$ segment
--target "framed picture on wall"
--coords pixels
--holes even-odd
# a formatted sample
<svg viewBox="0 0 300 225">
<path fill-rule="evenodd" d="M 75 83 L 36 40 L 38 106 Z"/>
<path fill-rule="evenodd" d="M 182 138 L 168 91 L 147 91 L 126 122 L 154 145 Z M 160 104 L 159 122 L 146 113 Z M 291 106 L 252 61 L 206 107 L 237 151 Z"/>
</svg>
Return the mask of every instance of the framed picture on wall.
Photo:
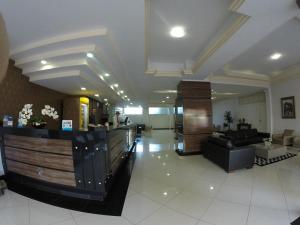
<svg viewBox="0 0 300 225">
<path fill-rule="evenodd" d="M 289 97 L 281 98 L 281 102 L 282 116 L 283 119 L 294 119 L 296 118 L 295 105 L 295 97 L 293 96 L 291 97 Z"/>
</svg>

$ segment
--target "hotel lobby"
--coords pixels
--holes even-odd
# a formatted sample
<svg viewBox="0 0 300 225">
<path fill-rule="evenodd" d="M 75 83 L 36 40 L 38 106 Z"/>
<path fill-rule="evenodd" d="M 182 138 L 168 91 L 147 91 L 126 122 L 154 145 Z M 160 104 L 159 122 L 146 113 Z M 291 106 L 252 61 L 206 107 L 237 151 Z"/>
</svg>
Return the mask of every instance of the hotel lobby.
<svg viewBox="0 0 300 225">
<path fill-rule="evenodd" d="M 300 90 L 300 45 L 300 0 L 262 0 L 258 2 L 249 0 L 133 0 L 129 2 L 118 0 L 39 0 L 2 0 L 0 6 L 0 225 L 232 225 L 300 225 Z"/>
</svg>

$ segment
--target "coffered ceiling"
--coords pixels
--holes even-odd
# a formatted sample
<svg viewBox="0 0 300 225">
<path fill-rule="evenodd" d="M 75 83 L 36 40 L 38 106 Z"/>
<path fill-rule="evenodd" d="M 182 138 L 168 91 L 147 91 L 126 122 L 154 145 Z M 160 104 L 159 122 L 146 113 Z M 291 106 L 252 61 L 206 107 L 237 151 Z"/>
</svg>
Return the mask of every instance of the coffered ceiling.
<svg viewBox="0 0 300 225">
<path fill-rule="evenodd" d="M 270 75 L 283 75 L 286 68 L 292 66 L 295 71 L 299 60 L 299 20 L 295 19 L 300 12 L 294 0 L 262 0 L 258 1 L 248 0 L 133 0 L 129 1 L 117 0 L 91 0 L 87 1 L 77 0 L 1 0 L 0 10 L 6 22 L 10 44 L 10 57 L 16 61 L 16 66 L 23 69 L 24 75 L 29 77 L 30 81 L 64 93 L 89 95 L 102 100 L 107 97 L 111 103 L 126 104 L 132 102 L 136 105 L 159 104 L 163 101 L 167 104 L 173 104 L 176 93 L 172 92 L 180 80 L 209 80 L 218 84 L 235 84 L 262 87 L 267 87 L 270 83 Z M 172 26 L 184 26 L 187 36 L 179 39 L 172 38 L 169 33 Z M 271 63 L 266 59 L 271 53 L 279 50 L 284 56 L 281 61 Z M 87 91 L 81 91 L 82 86 Z M 110 76 L 104 76 L 107 72 Z"/>
</svg>

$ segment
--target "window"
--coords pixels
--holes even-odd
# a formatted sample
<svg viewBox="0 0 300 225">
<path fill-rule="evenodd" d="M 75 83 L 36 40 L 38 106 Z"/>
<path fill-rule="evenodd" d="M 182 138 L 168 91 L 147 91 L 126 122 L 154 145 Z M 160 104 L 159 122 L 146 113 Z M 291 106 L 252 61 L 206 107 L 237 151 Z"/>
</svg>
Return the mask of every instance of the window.
<svg viewBox="0 0 300 225">
<path fill-rule="evenodd" d="M 149 115 L 169 115 L 174 113 L 174 108 L 168 107 L 149 107 Z"/>
<path fill-rule="evenodd" d="M 124 108 L 124 114 L 127 115 L 142 115 L 143 113 L 143 108 L 141 107 L 128 107 Z"/>
</svg>

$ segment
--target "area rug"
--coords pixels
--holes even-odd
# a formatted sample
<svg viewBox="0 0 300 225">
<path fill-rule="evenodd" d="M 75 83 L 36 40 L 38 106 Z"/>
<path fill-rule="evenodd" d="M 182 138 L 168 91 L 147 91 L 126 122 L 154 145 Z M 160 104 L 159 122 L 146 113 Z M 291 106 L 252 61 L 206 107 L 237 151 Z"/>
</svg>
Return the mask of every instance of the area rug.
<svg viewBox="0 0 300 225">
<path fill-rule="evenodd" d="M 254 165 L 255 164 L 259 166 L 266 166 L 270 164 L 276 163 L 287 159 L 290 158 L 297 156 L 297 154 L 290 153 L 286 153 L 288 154 L 284 155 L 267 160 L 263 158 L 256 156 Z"/>
</svg>

